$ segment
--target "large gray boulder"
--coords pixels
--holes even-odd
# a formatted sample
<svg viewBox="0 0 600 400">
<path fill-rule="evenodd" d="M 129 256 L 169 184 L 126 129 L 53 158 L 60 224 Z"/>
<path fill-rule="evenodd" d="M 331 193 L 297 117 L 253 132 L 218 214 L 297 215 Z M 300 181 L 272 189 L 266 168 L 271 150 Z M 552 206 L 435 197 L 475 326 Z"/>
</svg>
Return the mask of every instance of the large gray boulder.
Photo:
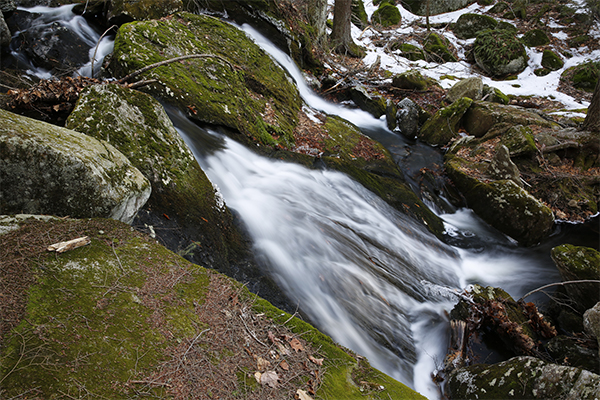
<svg viewBox="0 0 600 400">
<path fill-rule="evenodd" d="M 446 100 L 451 103 L 457 100 L 462 97 L 467 97 L 473 100 L 481 100 L 483 93 L 483 83 L 481 78 L 477 77 L 463 79 L 456 83 L 453 87 L 449 89 L 446 96 Z"/>
<path fill-rule="evenodd" d="M 592 308 L 587 310 L 584 314 L 583 323 L 585 331 L 589 334 L 593 336 L 597 339 L 599 346 L 598 355 L 600 359 L 600 301 Z"/>
<path fill-rule="evenodd" d="M 566 399 L 590 400 L 600 398 L 600 376 L 583 369 L 548 363 L 534 357 L 520 356 L 494 365 L 479 364 L 457 369 L 450 374 L 448 381 L 448 389 L 450 393 L 450 398 L 457 399 Z"/>
<path fill-rule="evenodd" d="M 600 280 L 600 252 L 591 248 L 567 244 L 556 247 L 552 249 L 551 256 L 557 267 L 563 281 L 588 280 Z M 578 283 L 565 285 L 565 289 L 567 293 L 575 302 L 575 307 L 582 312 L 593 307 L 596 303 L 600 301 L 600 283 Z"/>
<path fill-rule="evenodd" d="M 151 188 L 149 182 L 129 161 L 125 156 L 110 144 L 71 130 L 24 117 L 0 109 L 0 214 L 28 213 L 78 217 L 107 217 L 130 223 L 150 196 Z"/>
<path fill-rule="evenodd" d="M 414 139 L 417 135 L 419 128 L 419 105 L 409 98 L 405 98 L 399 102 L 397 106 L 396 118 L 397 128 L 401 134 L 409 138 Z"/>
</svg>

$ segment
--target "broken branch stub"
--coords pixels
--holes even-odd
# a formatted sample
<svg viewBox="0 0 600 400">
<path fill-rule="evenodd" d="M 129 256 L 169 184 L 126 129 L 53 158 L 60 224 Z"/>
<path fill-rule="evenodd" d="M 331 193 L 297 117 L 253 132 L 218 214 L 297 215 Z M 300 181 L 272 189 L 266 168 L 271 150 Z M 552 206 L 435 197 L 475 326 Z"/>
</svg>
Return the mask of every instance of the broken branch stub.
<svg viewBox="0 0 600 400">
<path fill-rule="evenodd" d="M 54 251 L 57 253 L 61 253 L 81 247 L 89 244 L 92 240 L 87 236 L 78 238 L 67 241 L 56 243 L 48 246 L 47 251 Z"/>
</svg>

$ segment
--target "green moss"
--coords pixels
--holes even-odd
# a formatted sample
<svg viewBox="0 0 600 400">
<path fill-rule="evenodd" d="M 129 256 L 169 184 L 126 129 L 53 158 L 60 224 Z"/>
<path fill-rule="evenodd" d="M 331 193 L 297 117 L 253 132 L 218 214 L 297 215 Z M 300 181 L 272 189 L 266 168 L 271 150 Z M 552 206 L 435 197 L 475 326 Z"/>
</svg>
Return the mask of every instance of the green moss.
<svg viewBox="0 0 600 400">
<path fill-rule="evenodd" d="M 595 87 L 596 83 L 600 76 L 600 62 L 589 61 L 574 68 L 572 78 L 573 86 L 577 88 L 585 90 L 592 93 Z"/>
<path fill-rule="evenodd" d="M 417 70 L 410 70 L 394 76 L 392 80 L 392 86 L 404 89 L 424 90 L 432 86 L 438 84 L 431 78 L 425 77 Z"/>
<path fill-rule="evenodd" d="M 183 2 L 180 0 L 142 0 L 134 2 L 122 0 L 114 0 L 111 2 L 110 15 L 119 19 L 115 22 L 122 22 L 124 18 L 128 22 L 132 20 L 147 20 L 158 19 L 170 15 L 183 9 Z"/>
<path fill-rule="evenodd" d="M 550 43 L 550 41 L 547 35 L 543 30 L 539 29 L 532 29 L 534 30 L 527 31 L 521 39 L 524 44 L 529 47 L 537 47 L 546 45 Z"/>
<path fill-rule="evenodd" d="M 386 2 L 383 2 L 378 9 L 373 12 L 372 19 L 373 23 L 381 25 L 385 27 L 396 25 L 400 22 L 401 18 L 400 12 L 397 7 Z"/>
<path fill-rule="evenodd" d="M 449 43 L 446 42 L 444 38 L 437 34 L 432 32 L 425 39 L 423 43 L 423 50 L 426 52 L 428 60 L 440 63 L 449 62 L 456 62 L 457 58 L 453 55 L 449 48 Z"/>
<path fill-rule="evenodd" d="M 509 150 L 511 156 L 530 155 L 537 153 L 537 149 L 531 128 L 520 125 L 514 125 L 508 129 L 508 130 L 502 137 L 501 141 Z"/>
<path fill-rule="evenodd" d="M 473 50 L 477 64 L 493 76 L 500 76 L 519 72 L 526 67 L 527 55 L 524 46 L 515 36 L 513 32 L 505 30 L 490 30 L 480 32 L 477 36 Z M 523 59 L 522 65 L 515 64 L 519 59 Z"/>
<path fill-rule="evenodd" d="M 361 29 L 365 29 L 369 24 L 368 17 L 365 10 L 363 0 L 352 0 L 352 15 L 351 19 L 352 23 Z"/>
<path fill-rule="evenodd" d="M 463 39 L 474 38 L 478 32 L 483 30 L 494 29 L 497 27 L 498 23 L 494 18 L 484 15 L 479 14 L 465 13 L 460 16 L 452 28 L 453 31 L 457 37 Z"/>
<path fill-rule="evenodd" d="M 117 35 L 110 69 L 117 76 L 122 76 L 149 64 L 187 54 L 206 54 L 206 57 L 190 59 L 156 68 L 142 75 L 145 79 L 157 79 L 162 83 L 150 86 L 147 90 L 167 103 L 172 104 L 189 113 L 191 117 L 208 123 L 227 126 L 266 144 L 288 145 L 294 141 L 292 132 L 296 124 L 301 102 L 297 89 L 288 80 L 284 71 L 277 65 L 241 31 L 214 18 L 182 13 L 168 20 L 140 22 L 123 25 Z M 274 116 L 268 123 L 260 124 L 256 122 L 272 109 Z"/>
<path fill-rule="evenodd" d="M 461 124 L 462 117 L 467 111 L 473 102 L 471 99 L 464 97 L 455 101 L 449 106 L 441 109 L 423 125 L 418 135 L 420 139 L 432 145 L 437 145 L 442 146 L 447 144 L 450 140 L 458 135 L 458 130 Z"/>
<path fill-rule="evenodd" d="M 549 70 L 554 71 L 561 69 L 564 65 L 564 61 L 557 54 L 551 50 L 544 50 L 542 58 L 541 65 Z"/>
<path fill-rule="evenodd" d="M 495 29 L 498 30 L 504 30 L 512 32 L 513 32 L 515 35 L 517 31 L 517 27 L 514 25 L 505 21 L 500 21 L 496 27 Z"/>
</svg>

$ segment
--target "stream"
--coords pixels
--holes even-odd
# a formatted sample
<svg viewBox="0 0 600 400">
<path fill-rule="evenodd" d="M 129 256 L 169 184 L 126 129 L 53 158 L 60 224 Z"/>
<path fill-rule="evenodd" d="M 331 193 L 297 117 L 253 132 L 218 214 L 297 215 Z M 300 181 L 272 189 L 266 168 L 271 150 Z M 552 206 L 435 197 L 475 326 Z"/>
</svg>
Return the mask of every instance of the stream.
<svg viewBox="0 0 600 400">
<path fill-rule="evenodd" d="M 550 248 L 566 242 L 593 247 L 598 246 L 589 230 L 595 223 L 577 225 L 559 224 L 553 236 L 540 245 L 529 248 L 521 247 L 483 222 L 469 209 L 431 207 L 445 222 L 447 241 L 443 242 L 427 231 L 423 225 L 399 212 L 344 174 L 328 170 L 311 170 L 298 165 L 264 157 L 217 132 L 187 123 L 184 114 L 170 113 L 174 123 L 210 179 L 218 187 L 228 206 L 237 213 L 251 236 L 256 259 L 293 303 L 321 330 L 343 345 L 368 358 L 372 365 L 431 399 L 441 398 L 440 389 L 432 380 L 432 373 L 442 368 L 448 340 L 448 313 L 456 302 L 456 293 L 474 283 L 501 287 L 516 298 L 544 284 L 559 281 L 560 277 L 550 257 Z M 384 122 L 363 111 L 346 108 L 326 101 L 313 93 L 290 58 L 248 25 L 242 28 L 290 74 L 308 107 L 345 118 L 390 149 L 397 163 L 404 169 L 417 169 L 442 159 L 438 151 L 422 144 L 410 142 L 387 129 Z M 76 17 L 70 10 L 60 12 L 38 7 L 35 11 L 46 17 L 51 14 L 66 25 Z M 81 33 L 90 40 L 90 58 L 101 35 L 84 28 Z M 48 72 L 34 68 L 14 50 L 12 55 L 26 65 L 31 74 L 43 77 Z M 98 59 L 112 51 L 112 43 L 106 37 L 99 47 Z M 91 67 L 90 62 L 80 68 L 78 73 L 89 76 Z M 79 30 L 86 20 L 78 20 L 76 25 Z M 530 298 L 543 301 L 543 296 Z"/>
</svg>

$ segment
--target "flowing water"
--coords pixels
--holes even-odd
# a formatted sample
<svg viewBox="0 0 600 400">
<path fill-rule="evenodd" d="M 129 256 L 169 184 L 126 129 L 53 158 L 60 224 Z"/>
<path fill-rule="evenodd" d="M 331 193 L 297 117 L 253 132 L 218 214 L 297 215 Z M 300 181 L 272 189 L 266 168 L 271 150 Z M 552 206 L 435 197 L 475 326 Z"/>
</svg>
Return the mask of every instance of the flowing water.
<svg viewBox="0 0 600 400">
<path fill-rule="evenodd" d="M 368 358 L 373 365 L 432 399 L 440 397 L 439 389 L 431 380 L 431 373 L 441 367 L 448 342 L 447 313 L 456 301 L 454 294 L 472 283 L 502 287 L 517 298 L 533 288 L 560 278 L 549 256 L 550 247 L 566 241 L 565 236 L 569 235 L 570 242 L 588 244 L 590 236 L 584 233 L 577 236 L 577 227 L 565 226 L 542 246 L 527 249 L 516 246 L 514 242 L 483 223 L 468 209 L 446 211 L 433 207 L 445 222 L 449 246 L 431 235 L 423 226 L 394 209 L 345 175 L 330 170 L 310 170 L 298 165 L 262 157 L 238 143 L 216 133 L 186 122 L 184 115 L 174 113 L 171 117 L 208 176 L 220 191 L 229 207 L 237 212 L 252 238 L 257 259 L 287 295 L 317 327 L 345 346 Z M 361 111 L 344 108 L 326 101 L 314 94 L 304 82 L 302 75 L 288 56 L 247 25 L 244 30 L 284 68 L 296 82 L 303 98 L 309 107 L 346 118 L 387 146 L 400 164 L 409 169 L 440 161 L 440 155 L 429 147 L 408 142 L 386 129 L 384 122 Z M 58 9 L 37 9 L 43 16 L 76 26 L 89 40 L 91 58 L 100 37 L 93 29 L 82 28 L 83 22 L 73 15 L 70 7 Z M 109 39 L 99 45 L 98 61 L 113 48 Z M 90 64 L 79 69 L 80 74 L 90 74 Z M 31 66 L 31 72 L 38 75 L 45 74 Z"/>
</svg>

